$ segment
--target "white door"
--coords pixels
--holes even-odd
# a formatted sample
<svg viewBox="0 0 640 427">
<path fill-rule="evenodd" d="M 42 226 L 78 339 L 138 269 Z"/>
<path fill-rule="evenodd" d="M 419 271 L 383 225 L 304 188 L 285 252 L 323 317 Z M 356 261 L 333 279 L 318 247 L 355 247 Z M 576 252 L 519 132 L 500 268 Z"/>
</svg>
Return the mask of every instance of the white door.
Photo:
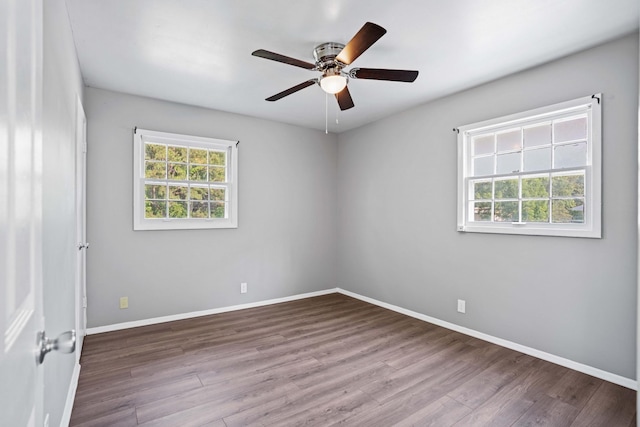
<svg viewBox="0 0 640 427">
<path fill-rule="evenodd" d="M 75 193 L 76 191 L 76 239 L 78 251 L 77 250 L 76 277 L 76 323 L 77 341 L 76 354 L 77 360 L 79 363 L 84 337 L 86 334 L 86 309 L 87 305 L 86 294 L 86 251 L 88 247 L 86 240 L 86 158 L 87 152 L 86 129 L 86 118 L 82 104 L 78 96 L 76 104 L 76 184 Z"/>
<path fill-rule="evenodd" d="M 0 426 L 27 426 L 42 425 L 42 367 L 35 364 L 36 332 L 43 327 L 42 307 L 42 56 L 43 0 L 0 0 L 0 332 Z"/>
</svg>

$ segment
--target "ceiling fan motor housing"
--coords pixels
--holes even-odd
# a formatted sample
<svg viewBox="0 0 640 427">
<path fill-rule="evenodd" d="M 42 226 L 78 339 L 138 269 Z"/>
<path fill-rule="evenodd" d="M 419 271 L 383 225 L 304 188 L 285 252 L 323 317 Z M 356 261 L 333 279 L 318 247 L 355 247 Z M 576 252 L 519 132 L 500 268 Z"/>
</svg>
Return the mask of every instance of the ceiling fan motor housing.
<svg viewBox="0 0 640 427">
<path fill-rule="evenodd" d="M 336 56 L 342 51 L 345 45 L 343 44 L 332 42 L 326 42 L 315 47 L 313 54 L 318 70 L 323 72 L 328 69 L 335 68 L 342 69 L 345 65 L 335 60 Z"/>
</svg>

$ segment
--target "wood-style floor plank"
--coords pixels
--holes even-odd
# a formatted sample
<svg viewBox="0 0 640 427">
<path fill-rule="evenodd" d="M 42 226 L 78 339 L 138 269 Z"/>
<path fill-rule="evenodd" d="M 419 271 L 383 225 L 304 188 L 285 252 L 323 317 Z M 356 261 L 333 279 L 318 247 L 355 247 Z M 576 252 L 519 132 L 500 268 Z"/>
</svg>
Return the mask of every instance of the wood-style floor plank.
<svg viewBox="0 0 640 427">
<path fill-rule="evenodd" d="M 511 426 L 536 402 L 537 396 L 554 386 L 568 370 L 560 366 L 539 360 L 535 360 L 522 375 L 515 378 L 468 415 L 454 425 L 458 427 L 490 426 L 501 427 Z"/>
<path fill-rule="evenodd" d="M 628 402 L 636 398 L 636 393 L 631 390 L 617 386 L 607 382 L 603 382 L 587 403 L 584 410 L 580 414 L 574 421 L 572 426 L 577 427 L 585 427 L 607 425 L 616 425 L 624 426 L 628 419 L 632 418 L 630 425 L 636 426 L 636 414 L 634 409 Z"/>
<path fill-rule="evenodd" d="M 447 396 L 444 396 L 395 424 L 399 427 L 422 426 L 450 426 L 472 411 L 472 409 L 457 401 Z"/>
<path fill-rule="evenodd" d="M 85 339 L 77 394 L 71 418 L 71 426 L 199 426 L 224 427 L 253 425 L 260 426 L 458 426 L 633 426 L 636 419 L 635 392 L 563 367 L 338 294 L 89 336 Z"/>
<path fill-rule="evenodd" d="M 512 425 L 516 427 L 545 426 L 563 427 L 570 426 L 579 413 L 578 409 L 572 405 L 565 403 L 560 400 L 552 398 L 546 395 L 541 395 L 539 399 Z"/>
<path fill-rule="evenodd" d="M 562 379 L 551 388 L 548 395 L 569 404 L 581 410 L 604 381 L 596 378 L 584 375 L 576 371 L 567 371 Z"/>
</svg>

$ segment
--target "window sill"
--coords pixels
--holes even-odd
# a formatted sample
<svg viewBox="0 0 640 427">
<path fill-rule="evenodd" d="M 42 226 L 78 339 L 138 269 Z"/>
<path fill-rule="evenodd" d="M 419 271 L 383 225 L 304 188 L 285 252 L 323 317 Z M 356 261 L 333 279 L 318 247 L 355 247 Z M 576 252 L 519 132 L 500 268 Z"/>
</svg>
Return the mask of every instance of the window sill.
<svg viewBox="0 0 640 427">
<path fill-rule="evenodd" d="M 177 219 L 170 220 L 162 219 L 156 220 L 145 220 L 134 223 L 134 231 L 170 230 L 210 229 L 234 229 L 238 228 L 238 224 L 230 220 L 192 219 L 183 220 Z"/>
<path fill-rule="evenodd" d="M 600 227 L 595 227 L 595 229 L 588 229 L 584 227 L 564 227 L 560 228 L 554 227 L 541 227 L 540 225 L 528 224 L 512 224 L 493 224 L 490 226 L 468 225 L 459 225 L 456 231 L 460 232 L 497 234 L 524 235 L 540 236 L 563 237 L 588 238 L 601 239 Z"/>
</svg>

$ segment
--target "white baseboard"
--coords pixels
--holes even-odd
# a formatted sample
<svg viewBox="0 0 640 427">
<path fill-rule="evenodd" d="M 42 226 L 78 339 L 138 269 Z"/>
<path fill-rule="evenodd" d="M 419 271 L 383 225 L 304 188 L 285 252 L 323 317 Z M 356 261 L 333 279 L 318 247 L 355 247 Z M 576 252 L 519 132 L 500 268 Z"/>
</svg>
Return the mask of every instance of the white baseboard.
<svg viewBox="0 0 640 427">
<path fill-rule="evenodd" d="M 504 347 L 547 361 L 611 382 L 633 390 L 638 390 L 638 382 L 634 380 L 577 362 L 523 345 L 499 338 L 471 329 L 448 322 L 400 307 L 357 294 L 353 292 L 338 288 L 339 293 L 388 309 L 423 321 L 430 323 Z"/>
<path fill-rule="evenodd" d="M 72 376 L 70 382 L 65 405 L 61 418 L 60 427 L 69 427 L 71 417 L 77 389 L 81 366 L 76 362 Z"/>
<path fill-rule="evenodd" d="M 467 335 L 557 364 L 633 390 L 638 390 L 638 382 L 634 380 L 552 354 L 503 339 L 432 317 L 339 288 L 325 290 L 286 297 L 244 304 L 160 317 L 90 328 L 85 332 L 89 335 L 137 327 L 216 314 L 286 302 L 334 293 L 340 293 L 393 311 L 430 323 Z M 73 401 L 72 397 L 69 409 L 69 417 Z M 77 376 L 74 383 L 77 387 Z"/>
<path fill-rule="evenodd" d="M 292 301 L 339 292 L 337 288 L 313 292 L 286 297 L 238 305 L 205 310 L 178 314 L 115 324 L 91 328 L 87 328 L 86 334 L 90 335 L 119 330 L 155 324 L 204 316 L 257 307 Z"/>
</svg>

